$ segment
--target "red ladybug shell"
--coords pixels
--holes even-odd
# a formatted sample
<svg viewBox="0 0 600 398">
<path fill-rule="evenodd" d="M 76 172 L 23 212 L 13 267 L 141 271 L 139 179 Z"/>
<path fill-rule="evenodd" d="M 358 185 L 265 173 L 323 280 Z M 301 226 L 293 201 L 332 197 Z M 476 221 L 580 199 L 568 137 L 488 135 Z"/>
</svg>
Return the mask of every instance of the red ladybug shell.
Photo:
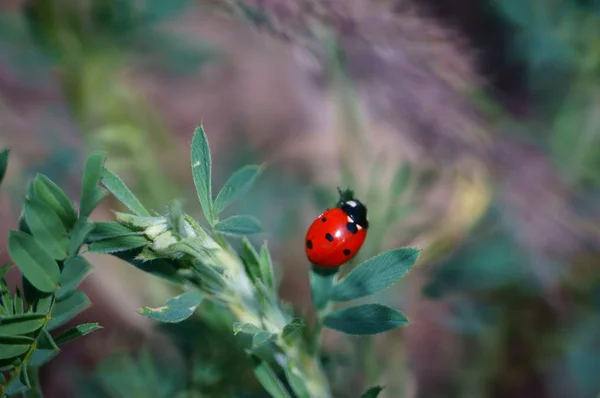
<svg viewBox="0 0 600 398">
<path fill-rule="evenodd" d="M 314 221 L 308 229 L 306 236 L 305 249 L 309 261 L 315 265 L 322 267 L 336 267 L 345 263 L 354 257 L 360 249 L 365 240 L 366 236 L 367 230 L 354 222 L 345 211 L 338 207 L 325 211 Z"/>
</svg>

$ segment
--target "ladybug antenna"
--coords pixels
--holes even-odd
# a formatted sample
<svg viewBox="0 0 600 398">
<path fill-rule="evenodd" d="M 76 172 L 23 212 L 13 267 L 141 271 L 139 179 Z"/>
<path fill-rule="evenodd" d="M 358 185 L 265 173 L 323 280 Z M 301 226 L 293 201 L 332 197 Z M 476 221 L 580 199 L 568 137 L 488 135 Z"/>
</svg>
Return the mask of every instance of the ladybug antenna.
<svg viewBox="0 0 600 398">
<path fill-rule="evenodd" d="M 354 191 L 348 188 L 347 187 L 344 191 L 339 187 L 337 187 L 337 188 L 339 195 L 339 201 L 340 203 L 352 200 L 354 199 Z"/>
</svg>

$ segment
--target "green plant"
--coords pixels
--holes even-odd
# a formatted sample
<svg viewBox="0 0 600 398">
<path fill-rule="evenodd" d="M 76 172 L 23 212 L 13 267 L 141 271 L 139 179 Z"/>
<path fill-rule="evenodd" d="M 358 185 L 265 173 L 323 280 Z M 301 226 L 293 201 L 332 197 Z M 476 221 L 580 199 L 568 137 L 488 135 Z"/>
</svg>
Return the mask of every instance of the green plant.
<svg viewBox="0 0 600 398">
<path fill-rule="evenodd" d="M 76 253 L 85 244 L 90 252 L 111 254 L 142 270 L 165 279 L 182 292 L 157 308 L 144 307 L 139 309 L 140 314 L 166 324 L 179 323 L 191 317 L 204 301 L 210 301 L 219 311 L 231 314 L 235 320 L 230 324 L 234 335 L 247 335 L 248 343 L 245 349 L 253 366 L 255 376 L 269 394 L 275 397 L 291 397 L 287 384 L 297 397 L 331 397 L 332 393 L 321 363 L 320 335 L 324 327 L 352 335 L 373 335 L 406 325 L 408 319 L 397 310 L 375 303 L 336 308 L 336 304 L 361 299 L 386 289 L 407 273 L 417 260 L 420 250 L 412 248 L 401 248 L 387 251 L 365 261 L 341 278 L 337 271 L 327 271 L 313 267 L 310 271 L 312 299 L 317 312 L 317 321 L 312 327 L 304 318 L 294 316 L 291 306 L 279 299 L 273 263 L 266 241 L 258 251 L 246 236 L 262 232 L 261 223 L 250 215 L 235 215 L 221 220 L 221 212 L 249 190 L 264 167 L 256 165 L 245 166 L 232 174 L 213 200 L 211 177 L 212 170 L 210 149 L 203 128 L 195 130 L 191 148 L 192 173 L 199 200 L 208 226 L 204 227 L 189 215 L 184 213 L 178 202 L 169 205 L 165 215 L 149 212 L 116 174 L 104 167 L 104 155 L 96 152 L 89 158 L 84 176 L 79 220 L 65 197 L 49 196 L 47 206 L 53 205 L 54 214 L 47 209 L 40 213 L 46 227 L 37 234 L 46 239 L 44 247 L 54 253 L 54 257 L 67 259 L 61 273 L 50 252 L 35 260 L 36 268 L 23 261 L 16 261 L 25 276 L 42 291 L 53 292 L 50 297 L 60 296 L 54 309 L 59 308 L 65 284 L 58 280 L 75 261 L 77 266 L 86 261 Z M 116 222 L 91 222 L 86 218 L 106 193 L 99 182 L 131 212 L 116 212 Z M 64 233 L 57 221 L 61 215 L 73 232 Z M 241 249 L 237 252 L 228 239 L 241 237 Z M 77 330 L 67 332 L 72 335 L 83 334 L 93 326 L 82 326 Z M 376 386 L 365 393 L 365 397 L 376 397 L 381 388 Z M 35 230 L 33 218 L 26 218 L 27 224 Z M 66 297 L 86 297 L 80 291 Z M 22 253 L 33 253 L 33 247 L 26 247 Z M 280 372 L 285 375 L 285 381 L 279 377 Z M 58 229 L 49 233 L 50 226 Z"/>
<path fill-rule="evenodd" d="M 30 185 L 29 193 L 25 199 L 18 231 L 10 231 L 8 235 L 8 248 L 10 256 L 22 274 L 22 290 L 17 288 L 13 294 L 5 278 L 12 265 L 6 265 L 0 268 L 0 397 L 9 396 L 32 390 L 39 393 L 38 369 L 60 353 L 60 346 L 72 340 L 88 334 L 101 327 L 96 323 L 82 324 L 57 334 L 52 332 L 69 321 L 89 306 L 90 302 L 86 294 L 76 289 L 92 267 L 79 253 L 86 236 L 94 226 L 87 218 L 95 206 L 105 196 L 105 191 L 97 186 L 104 160 L 103 154 L 94 154 L 89 158 L 83 178 L 80 209 L 78 213 L 62 190 L 44 175 L 37 175 Z M 0 154 L 0 183 L 5 175 L 9 153 L 8 148 Z"/>
</svg>

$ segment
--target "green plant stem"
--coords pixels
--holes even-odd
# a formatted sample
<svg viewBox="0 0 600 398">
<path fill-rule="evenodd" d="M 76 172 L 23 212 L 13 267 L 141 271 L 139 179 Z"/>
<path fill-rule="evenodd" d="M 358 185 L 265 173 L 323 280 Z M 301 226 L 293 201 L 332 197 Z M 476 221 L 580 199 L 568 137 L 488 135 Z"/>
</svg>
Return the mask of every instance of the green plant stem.
<svg viewBox="0 0 600 398">
<path fill-rule="evenodd" d="M 34 341 L 31 345 L 29 349 L 26 353 L 22 361 L 16 366 L 14 371 L 10 377 L 6 381 L 5 385 L 0 385 L 0 397 L 4 397 L 6 390 L 10 385 L 20 374 L 22 370 L 23 364 L 28 362 L 35 351 L 37 347 L 37 340 L 39 337 L 40 333 L 47 325 L 51 318 L 52 311 L 55 304 L 56 298 L 53 296 L 48 312 L 48 314 L 43 325 L 39 330 Z"/>
</svg>

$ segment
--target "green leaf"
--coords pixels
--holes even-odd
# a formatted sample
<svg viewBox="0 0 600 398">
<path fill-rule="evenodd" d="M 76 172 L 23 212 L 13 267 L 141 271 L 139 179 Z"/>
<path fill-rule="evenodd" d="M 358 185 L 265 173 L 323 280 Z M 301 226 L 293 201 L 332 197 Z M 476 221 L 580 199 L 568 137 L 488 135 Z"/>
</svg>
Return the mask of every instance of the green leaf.
<svg viewBox="0 0 600 398">
<path fill-rule="evenodd" d="M 22 297 L 20 290 L 17 288 L 15 294 L 14 301 L 13 299 L 14 314 L 23 314 L 25 311 L 25 304 Z M 2 322 L 2 319 L 0 319 L 0 326 Z M 0 333 L 2 333 L 1 330 Z"/>
<path fill-rule="evenodd" d="M 90 306 L 90 301 L 86 294 L 81 291 L 74 291 L 71 295 L 56 301 L 52 314 L 52 317 L 47 325 L 47 329 L 50 331 L 66 323 Z"/>
<path fill-rule="evenodd" d="M 236 321 L 233 325 L 233 329 L 234 335 L 238 335 L 236 334 L 241 333 L 252 335 L 252 336 L 260 332 L 263 332 L 264 330 L 254 325 L 253 324 Z"/>
<path fill-rule="evenodd" d="M 72 293 L 79 285 L 90 271 L 92 267 L 86 259 L 80 256 L 76 256 L 74 257 L 69 257 L 65 262 L 59 280 L 59 285 L 60 287 L 55 293 L 57 299 L 61 299 Z"/>
<path fill-rule="evenodd" d="M 102 191 L 98 190 L 98 186 L 104 167 L 104 163 L 107 155 L 103 152 L 94 151 L 88 158 L 85 166 L 82 183 L 80 206 L 80 217 L 88 217 L 94 209 L 102 195 Z"/>
<path fill-rule="evenodd" d="M 33 237 L 25 233 L 17 231 L 10 231 L 8 235 L 8 249 L 11 257 L 24 276 L 36 289 L 48 293 L 54 291 L 57 286 L 60 275 L 60 271 L 57 262 L 42 247 Z"/>
<path fill-rule="evenodd" d="M 33 353 L 29 361 L 31 367 L 40 367 L 47 363 L 60 353 L 60 350 L 55 341 L 50 334 L 46 328 L 41 330 L 39 335 L 37 339 L 37 345 L 36 349 Z"/>
<path fill-rule="evenodd" d="M 284 368 L 285 373 L 288 381 L 292 389 L 298 398 L 311 398 L 307 387 L 306 386 L 302 373 L 289 361 L 286 361 Z"/>
<path fill-rule="evenodd" d="M 105 187 L 124 205 L 135 214 L 139 216 L 151 216 L 148 210 L 143 206 L 139 200 L 131 191 L 122 180 L 121 178 L 108 169 L 104 168 L 101 179 Z"/>
<path fill-rule="evenodd" d="M 18 357 L 27 352 L 34 340 L 30 338 L 22 336 L 10 336 L 0 335 L 0 359 L 9 359 Z"/>
<path fill-rule="evenodd" d="M 106 239 L 94 242 L 89 245 L 89 251 L 99 253 L 112 253 L 134 249 L 148 245 L 149 241 L 143 236 L 138 236 L 133 235 L 129 236 L 121 236 L 119 237 Z"/>
<path fill-rule="evenodd" d="M 282 334 L 282 338 L 287 341 L 290 342 L 293 337 L 305 324 L 303 319 L 299 318 L 293 318 L 283 329 Z"/>
<path fill-rule="evenodd" d="M 262 279 L 264 283 L 272 291 L 275 296 L 277 292 L 277 287 L 275 281 L 274 269 L 272 261 L 266 240 L 260 251 L 259 261 L 260 273 L 262 275 Z"/>
<path fill-rule="evenodd" d="M 193 314 L 204 298 L 204 294 L 197 290 L 191 290 L 168 300 L 164 306 L 156 308 L 143 307 L 138 309 L 139 313 L 147 317 L 161 322 L 170 323 L 178 323 L 188 318 Z"/>
<path fill-rule="evenodd" d="M 255 165 L 247 165 L 234 172 L 224 185 L 214 201 L 213 210 L 213 215 L 216 219 L 224 209 L 238 199 L 249 190 L 262 170 L 261 166 Z"/>
<path fill-rule="evenodd" d="M 377 304 L 365 304 L 357 306 L 346 308 L 328 314 L 324 319 L 323 324 L 327 327 L 347 334 L 360 335 L 369 335 L 381 333 L 396 328 L 407 325 L 409 320 L 402 314 L 398 311 L 383 305 Z"/>
<path fill-rule="evenodd" d="M 61 220 L 64 226 L 69 229 L 73 227 L 77 220 L 77 214 L 72 203 L 62 189 L 47 177 L 41 174 L 37 174 L 33 182 L 33 189 L 35 196 L 41 200 L 55 212 Z"/>
<path fill-rule="evenodd" d="M 311 291 L 311 297 L 314 305 L 317 311 L 321 311 L 328 304 L 331 289 L 338 270 L 337 268 L 332 270 L 313 267 L 309 275 Z"/>
<path fill-rule="evenodd" d="M 21 335 L 37 331 L 45 324 L 45 314 L 33 313 L 29 313 L 25 314 L 22 314 L 0 317 L 0 335 L 10 335 L 12 336 Z"/>
<path fill-rule="evenodd" d="M 6 148 L 0 152 L 0 184 L 1 184 L 5 176 L 7 168 L 9 155 L 11 150 L 10 148 Z"/>
<path fill-rule="evenodd" d="M 118 222 L 110 221 L 112 222 L 97 222 L 93 224 L 94 228 L 87 238 L 87 242 L 92 242 L 109 238 L 122 237 L 120 236 L 142 235 L 143 233 L 138 231 L 134 231 L 130 229 L 126 226 Z"/>
<path fill-rule="evenodd" d="M 69 242 L 67 248 L 68 255 L 71 256 L 77 255 L 81 247 L 85 242 L 88 235 L 94 228 L 94 223 L 88 222 L 87 219 L 82 218 L 77 221 L 74 228 L 71 232 Z"/>
<path fill-rule="evenodd" d="M 197 193 L 202 209 L 207 220 L 212 224 L 213 220 L 211 176 L 211 156 L 210 149 L 207 138 L 202 125 L 196 128 L 192 141 L 191 150 L 192 174 Z"/>
<path fill-rule="evenodd" d="M 281 382 L 266 361 L 263 361 L 256 356 L 252 355 L 251 358 L 254 364 L 254 373 L 261 384 L 270 395 L 274 398 L 291 398 L 291 397 Z"/>
<path fill-rule="evenodd" d="M 166 259 L 158 259 L 150 261 L 143 261 L 136 258 L 138 257 L 143 250 L 139 249 L 127 250 L 125 251 L 112 253 L 112 255 L 125 261 L 131 264 L 137 268 L 143 271 L 164 279 L 175 285 L 181 285 L 184 283 L 184 279 L 179 274 L 176 266 L 173 261 Z"/>
<path fill-rule="evenodd" d="M 239 254 L 245 266 L 246 271 L 252 280 L 257 280 L 261 279 L 261 273 L 259 256 L 255 249 L 249 240 L 245 236 L 242 240 L 242 247 Z"/>
<path fill-rule="evenodd" d="M 367 260 L 354 269 L 334 286 L 330 296 L 330 300 L 341 302 L 356 299 L 374 294 L 389 287 L 405 275 L 417 261 L 420 251 L 419 249 L 411 248 L 402 248 L 392 250 L 382 253 Z"/>
<path fill-rule="evenodd" d="M 361 397 L 362 398 L 377 398 L 382 390 L 383 390 L 383 387 L 379 386 L 376 386 L 372 387 L 364 393 Z"/>
<path fill-rule="evenodd" d="M 60 345 L 80 337 L 82 337 L 93 332 L 94 331 L 103 328 L 97 323 L 85 323 L 87 324 L 82 324 L 67 330 L 58 336 L 57 336 L 55 340 L 56 344 Z"/>
<path fill-rule="evenodd" d="M 67 255 L 67 249 L 68 241 L 67 232 L 61 220 L 53 210 L 39 199 L 33 197 L 25 200 L 24 208 L 26 220 L 33 236 L 48 253 L 52 255 L 54 259 L 63 260 Z"/>
<path fill-rule="evenodd" d="M 254 216 L 241 215 L 233 216 L 227 219 L 218 222 L 213 226 L 217 232 L 230 235 L 250 235 L 262 232 L 262 228 L 259 221 Z"/>
<path fill-rule="evenodd" d="M 13 396 L 17 394 L 26 392 L 31 386 L 28 376 L 27 362 L 20 366 L 21 368 L 19 373 L 19 377 L 14 379 L 7 388 L 6 391 L 7 396 Z"/>
</svg>

